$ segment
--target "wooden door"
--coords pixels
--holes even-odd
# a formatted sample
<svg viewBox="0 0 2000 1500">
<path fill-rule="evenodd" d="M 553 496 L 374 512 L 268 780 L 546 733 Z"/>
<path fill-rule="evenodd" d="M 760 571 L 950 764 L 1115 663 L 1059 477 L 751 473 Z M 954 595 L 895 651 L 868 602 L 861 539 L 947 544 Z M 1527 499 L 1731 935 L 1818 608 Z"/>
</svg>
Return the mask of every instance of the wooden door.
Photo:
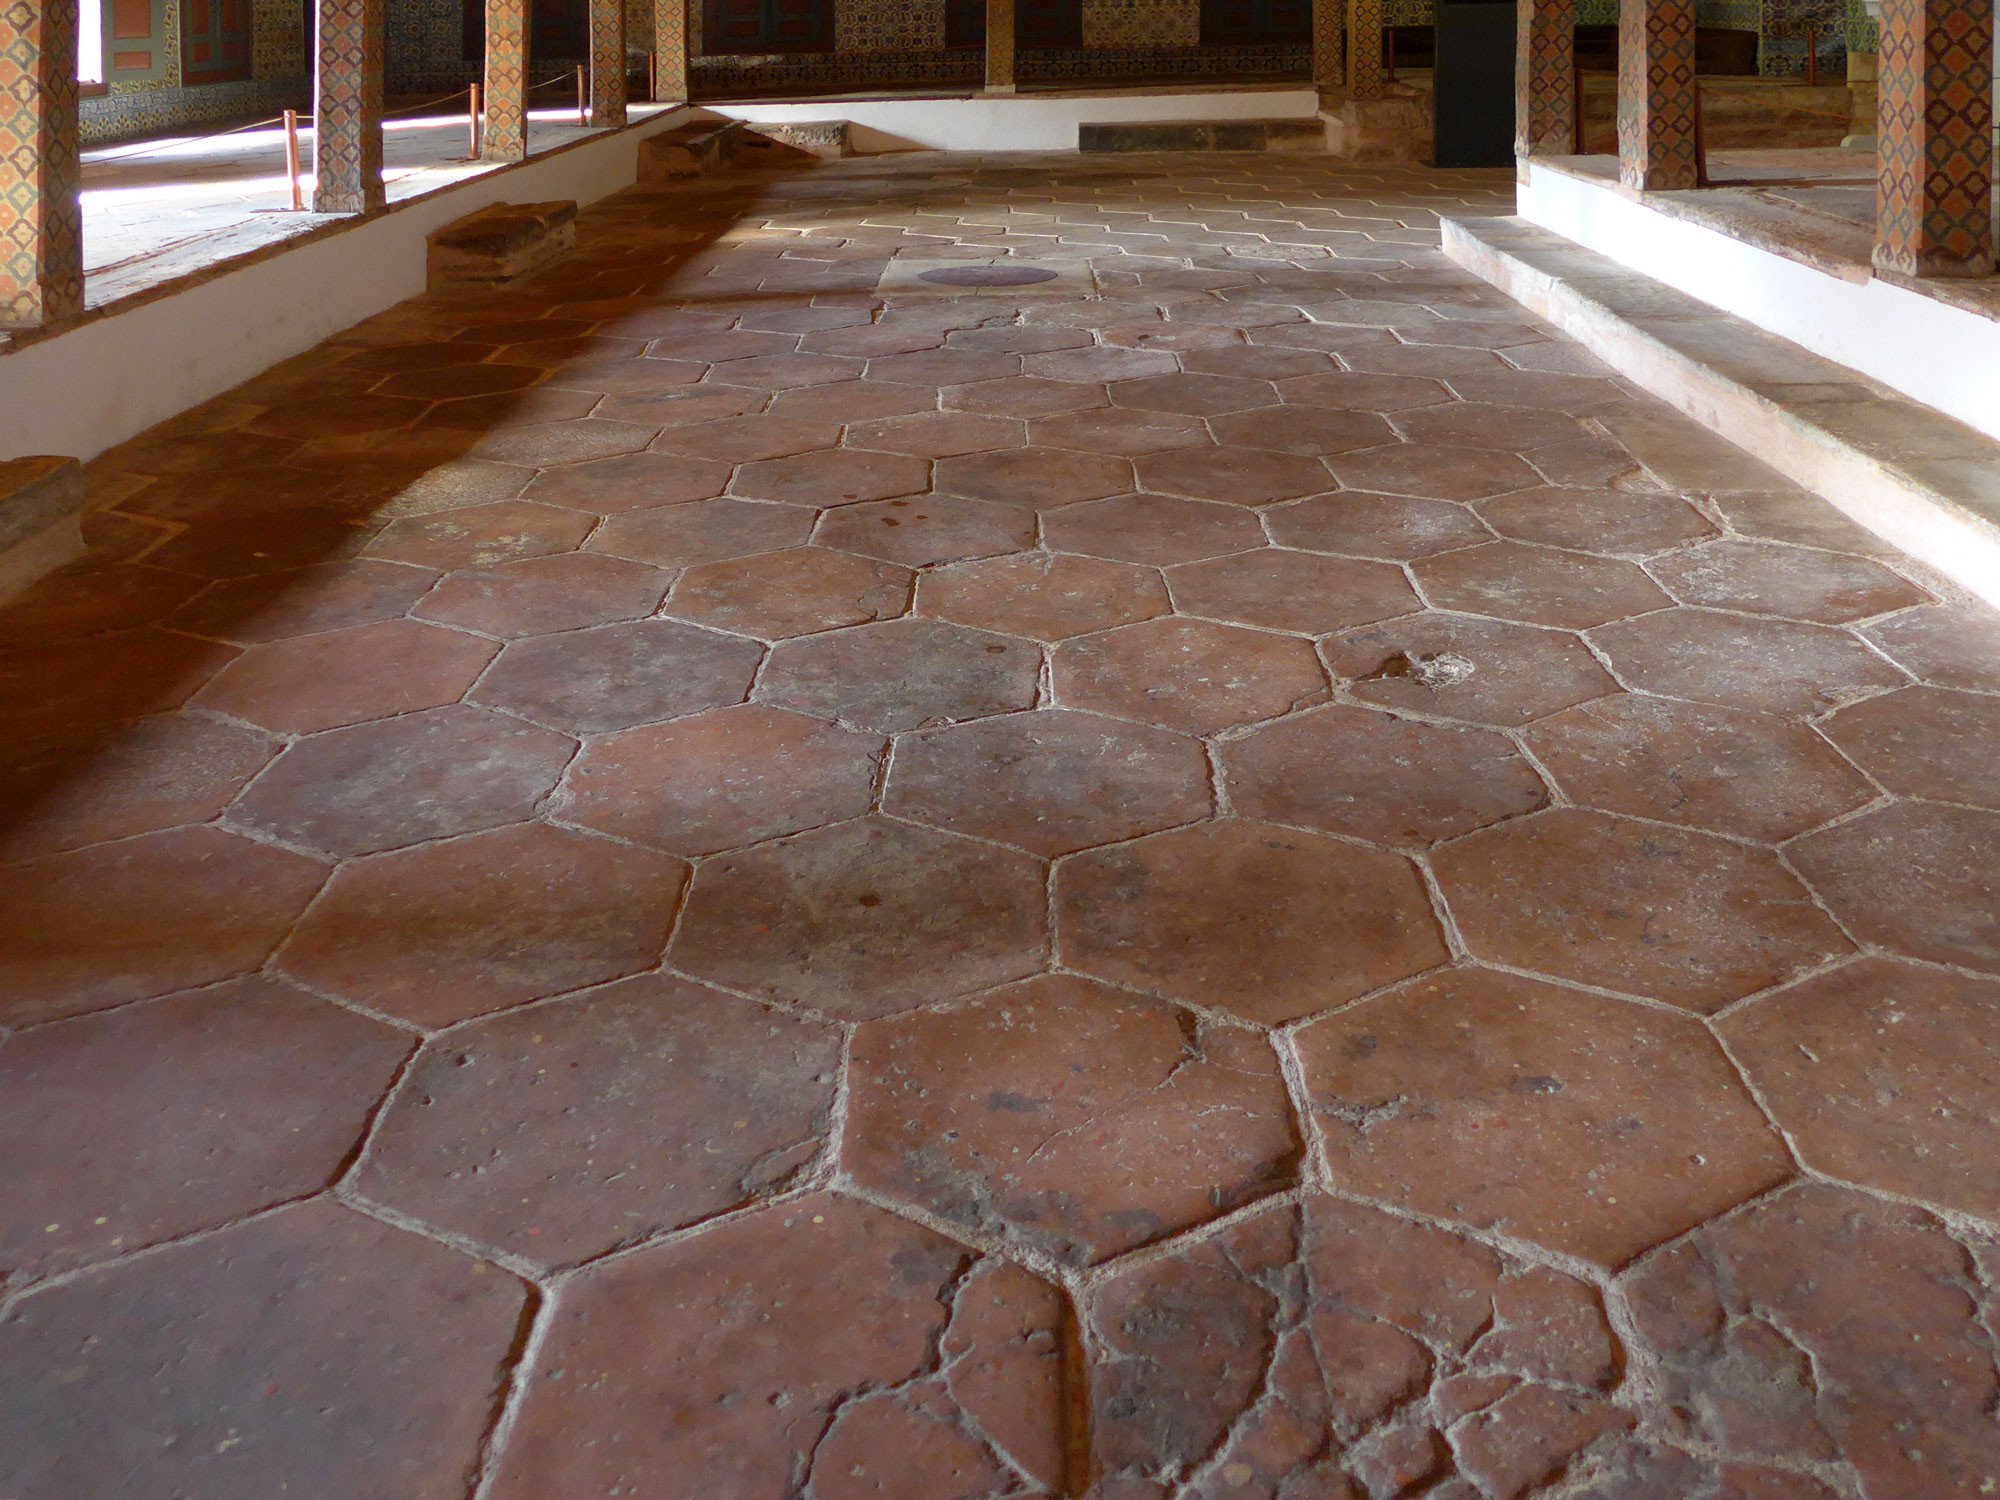
<svg viewBox="0 0 2000 1500">
<path fill-rule="evenodd" d="M 250 0 L 185 0 L 182 12 L 183 83 L 190 86 L 249 78 L 251 70 L 251 33 Z"/>
</svg>

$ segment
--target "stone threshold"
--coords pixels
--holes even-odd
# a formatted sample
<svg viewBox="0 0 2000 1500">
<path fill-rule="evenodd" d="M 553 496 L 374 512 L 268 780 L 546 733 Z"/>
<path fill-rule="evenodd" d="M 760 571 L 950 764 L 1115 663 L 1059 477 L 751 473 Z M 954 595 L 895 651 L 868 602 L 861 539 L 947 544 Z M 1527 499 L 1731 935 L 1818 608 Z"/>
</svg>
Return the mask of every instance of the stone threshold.
<svg viewBox="0 0 2000 1500">
<path fill-rule="evenodd" d="M 2000 442 L 1855 372 L 1519 217 L 1442 221 L 1444 253 L 1587 346 L 1621 375 L 1826 499 L 1855 520 L 1990 603 L 2000 605 Z"/>
</svg>

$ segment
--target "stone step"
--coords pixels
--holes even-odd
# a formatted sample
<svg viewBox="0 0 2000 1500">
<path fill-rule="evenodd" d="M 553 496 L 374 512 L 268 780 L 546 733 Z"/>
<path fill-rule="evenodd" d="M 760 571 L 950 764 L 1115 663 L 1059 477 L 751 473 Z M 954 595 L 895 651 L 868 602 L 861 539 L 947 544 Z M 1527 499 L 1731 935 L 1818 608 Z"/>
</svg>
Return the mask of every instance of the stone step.
<svg viewBox="0 0 2000 1500">
<path fill-rule="evenodd" d="M 428 285 L 433 289 L 446 284 L 503 284 L 528 273 L 575 248 L 577 203 L 564 200 L 522 204 L 495 204 L 440 228 L 428 237 Z"/>
<path fill-rule="evenodd" d="M 1078 127 L 1079 152 L 1196 151 L 1320 152 L 1326 149 L 1326 122 L 1318 116 L 1218 121 L 1181 121 L 1081 123 Z"/>
<path fill-rule="evenodd" d="M 0 600 L 4 600 L 81 555 L 84 549 L 80 522 L 87 491 L 80 466 L 73 457 L 38 455 L 0 461 Z"/>
<path fill-rule="evenodd" d="M 1620 374 L 1820 496 L 1883 538 L 1994 605 L 2000 605 L 2000 444 L 1970 427 L 1839 365 L 1518 217 L 1443 220 L 1443 249 L 1448 256 L 1581 342 Z"/>
</svg>

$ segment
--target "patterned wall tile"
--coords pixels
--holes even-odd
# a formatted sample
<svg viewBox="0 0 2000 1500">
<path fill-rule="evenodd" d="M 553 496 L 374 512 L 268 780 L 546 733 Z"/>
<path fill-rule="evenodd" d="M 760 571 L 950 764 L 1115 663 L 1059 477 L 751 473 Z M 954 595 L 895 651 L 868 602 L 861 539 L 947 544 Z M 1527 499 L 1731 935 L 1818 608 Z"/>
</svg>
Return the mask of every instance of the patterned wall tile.
<svg viewBox="0 0 2000 1500">
<path fill-rule="evenodd" d="M 1519 0 L 1517 15 L 1516 94 L 1516 156 L 1567 154 L 1575 151 L 1576 95 L 1574 31 L 1576 0 Z"/>
<path fill-rule="evenodd" d="M 1200 0 L 1082 0 L 1082 35 L 1085 49 L 1101 49 L 1198 46 L 1200 42 Z"/>
<path fill-rule="evenodd" d="M 385 22 L 385 0 L 320 0 L 318 35 L 318 96 L 316 102 L 314 212 L 351 214 L 383 207 L 382 129 Z"/>
<path fill-rule="evenodd" d="M 589 60 L 590 116 L 592 124 L 604 128 L 621 127 L 627 123 L 627 97 L 626 0 L 589 0 L 588 18 L 591 55 Z"/>
<path fill-rule="evenodd" d="M 1700 184 L 1699 122 L 1700 98 L 1695 72 L 1696 13 L 1694 0 L 1626 0 L 1620 24 L 1617 124 L 1621 180 L 1629 187 L 1652 191 L 1691 189 Z"/>
<path fill-rule="evenodd" d="M 1387 22 L 1383 0 L 1346 0 L 1346 31 L 1348 38 L 1346 80 L 1348 98 L 1359 101 L 1378 99 L 1384 95 L 1387 81 L 1380 37 Z"/>
<path fill-rule="evenodd" d="M 871 53 L 942 49 L 945 44 L 945 0 L 906 0 L 902 3 L 883 4 L 880 0 L 835 0 L 835 44 L 840 51 Z"/>
</svg>

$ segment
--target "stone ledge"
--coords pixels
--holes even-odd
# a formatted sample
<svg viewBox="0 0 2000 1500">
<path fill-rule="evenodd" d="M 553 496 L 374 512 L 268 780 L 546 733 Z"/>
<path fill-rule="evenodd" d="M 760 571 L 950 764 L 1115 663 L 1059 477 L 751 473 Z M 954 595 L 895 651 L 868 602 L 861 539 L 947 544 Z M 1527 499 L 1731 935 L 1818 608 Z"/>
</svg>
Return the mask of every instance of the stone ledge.
<svg viewBox="0 0 2000 1500">
<path fill-rule="evenodd" d="M 1212 151 L 1324 151 L 1326 142 L 1325 124 L 1320 118 L 1283 118 L 1243 120 L 1079 123 L 1078 148 L 1079 152 Z"/>
<path fill-rule="evenodd" d="M 743 122 L 727 119 L 692 121 L 641 142 L 638 160 L 638 181 L 644 183 L 712 175 L 732 162 L 745 140 L 747 129 Z"/>
<path fill-rule="evenodd" d="M 81 467 L 74 458 L 38 455 L 0 461 L 0 599 L 4 599 L 83 553 L 81 518 L 86 492 Z"/>
<path fill-rule="evenodd" d="M 1573 337 L 1631 381 L 1818 494 L 1876 534 L 2000 607 L 2000 442 L 1878 383 L 1523 219 L 1442 220 L 1444 253 Z"/>
</svg>

